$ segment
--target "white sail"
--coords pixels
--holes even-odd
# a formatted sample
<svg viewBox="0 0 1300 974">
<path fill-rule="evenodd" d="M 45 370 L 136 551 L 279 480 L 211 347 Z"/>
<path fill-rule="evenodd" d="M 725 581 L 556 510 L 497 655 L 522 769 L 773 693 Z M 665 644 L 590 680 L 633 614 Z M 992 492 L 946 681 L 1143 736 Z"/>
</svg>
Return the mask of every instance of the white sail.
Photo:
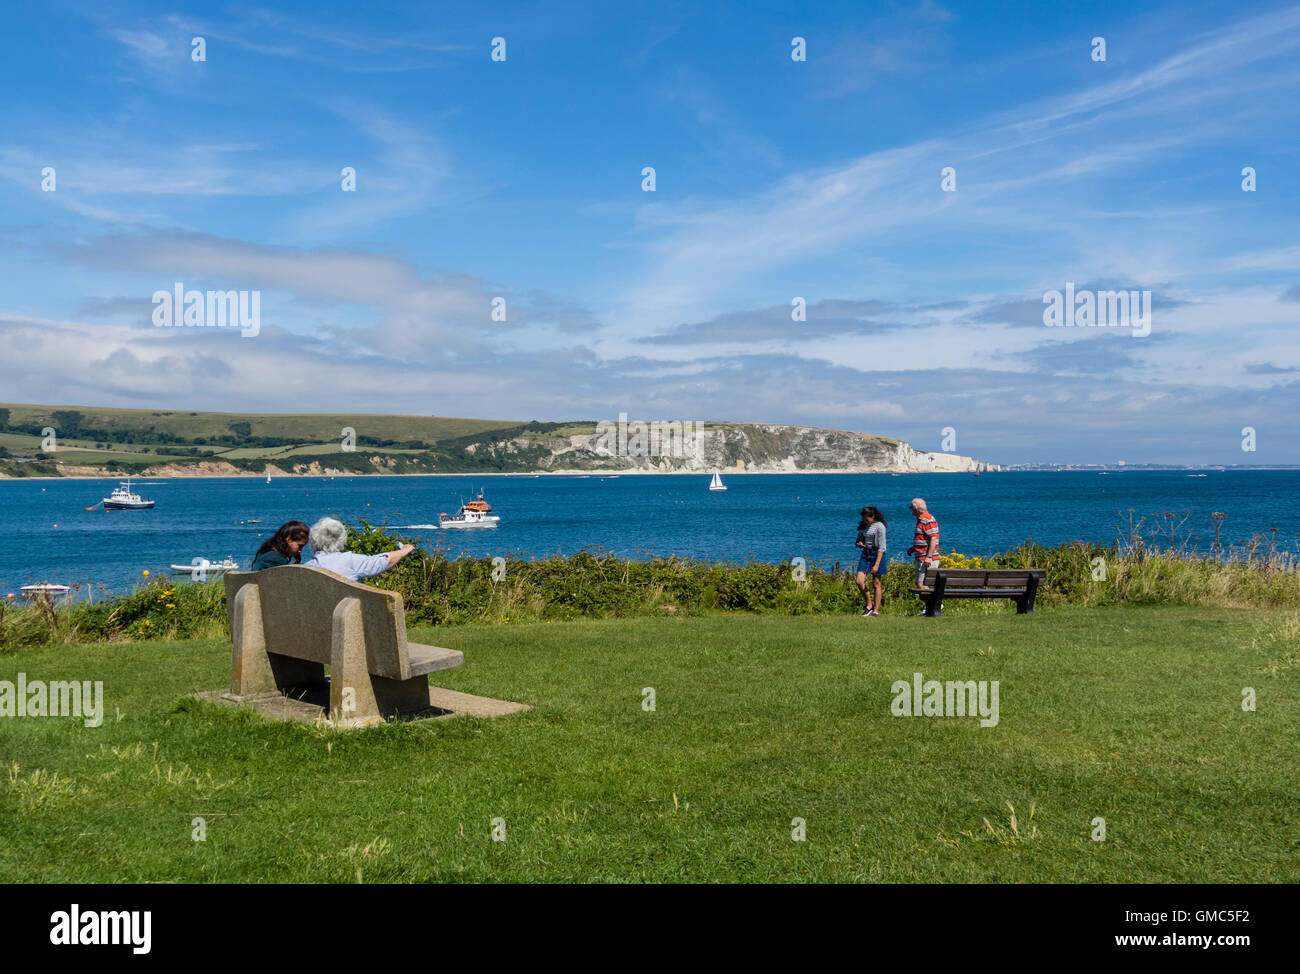
<svg viewBox="0 0 1300 974">
<path fill-rule="evenodd" d="M 722 491 L 727 489 L 721 478 L 719 473 L 715 471 L 709 486 L 709 490 L 714 491 Z"/>
</svg>

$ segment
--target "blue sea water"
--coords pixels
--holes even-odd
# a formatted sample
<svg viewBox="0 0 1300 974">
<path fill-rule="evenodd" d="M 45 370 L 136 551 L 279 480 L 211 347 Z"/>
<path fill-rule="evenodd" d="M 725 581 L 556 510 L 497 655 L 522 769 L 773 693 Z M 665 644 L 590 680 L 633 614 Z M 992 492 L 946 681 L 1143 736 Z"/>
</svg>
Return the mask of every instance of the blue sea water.
<svg viewBox="0 0 1300 974">
<path fill-rule="evenodd" d="M 674 555 L 713 560 L 780 562 L 799 555 L 820 564 L 856 564 L 855 535 L 858 509 L 867 503 L 879 506 L 889 522 L 889 557 L 904 557 L 914 523 L 907 510 L 912 496 L 923 496 L 940 523 L 943 550 L 983 555 L 1007 550 L 1030 538 L 1048 545 L 1073 540 L 1108 542 L 1127 532 L 1128 508 L 1150 528 L 1161 512 L 1192 512 L 1183 530 L 1208 548 L 1214 510 L 1226 513 L 1222 538 L 1229 545 L 1276 528 L 1279 547 L 1294 553 L 1300 532 L 1300 471 L 1229 471 L 1195 475 L 1184 471 L 1056 472 L 925 475 L 730 475 L 727 492 L 709 492 L 707 475 L 279 478 L 269 485 L 257 478 L 136 480 L 138 492 L 157 501 L 153 510 L 136 512 L 85 511 L 114 487 L 116 480 L 0 480 L 0 504 L 8 531 L 0 555 L 0 596 L 41 580 L 117 592 L 131 589 L 146 568 L 155 574 L 199 556 L 218 560 L 230 554 L 246 568 L 260 542 L 284 520 L 335 516 L 352 524 L 360 517 L 397 528 L 431 550 L 440 544 L 449 554 L 539 556 L 599 547 L 626 557 Z M 499 529 L 437 530 L 438 512 L 451 513 L 480 486 L 502 520 Z"/>
</svg>

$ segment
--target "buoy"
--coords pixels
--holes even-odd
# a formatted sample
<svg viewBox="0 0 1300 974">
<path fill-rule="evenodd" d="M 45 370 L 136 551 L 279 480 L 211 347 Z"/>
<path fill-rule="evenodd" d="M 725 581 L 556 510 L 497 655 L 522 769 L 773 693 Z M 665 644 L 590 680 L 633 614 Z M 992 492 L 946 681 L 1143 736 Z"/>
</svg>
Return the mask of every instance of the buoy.
<svg viewBox="0 0 1300 974">
<path fill-rule="evenodd" d="M 150 572 L 148 569 L 144 570 L 143 569 L 142 575 L 146 577 L 150 576 Z"/>
<path fill-rule="evenodd" d="M 58 528 L 58 524 L 56 522 L 54 525 L 53 523 L 53 528 Z"/>
</svg>

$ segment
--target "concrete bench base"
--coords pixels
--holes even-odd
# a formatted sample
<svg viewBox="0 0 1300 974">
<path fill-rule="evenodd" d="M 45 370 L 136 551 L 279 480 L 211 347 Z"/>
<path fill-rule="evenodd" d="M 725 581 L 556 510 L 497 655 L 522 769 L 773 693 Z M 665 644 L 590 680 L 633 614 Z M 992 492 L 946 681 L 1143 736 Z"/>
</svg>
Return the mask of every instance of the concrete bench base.
<svg viewBox="0 0 1300 974">
<path fill-rule="evenodd" d="M 238 696 L 227 690 L 216 690 L 195 694 L 196 698 L 223 706 L 248 708 L 270 719 L 315 724 L 327 724 L 342 728 L 359 728 L 384 723 L 383 719 L 331 721 L 329 705 L 329 683 L 327 679 L 316 685 L 296 688 L 288 693 L 273 692 Z M 459 716 L 498 717 L 531 709 L 529 705 L 469 694 L 426 685 L 427 699 L 422 707 L 411 707 L 400 714 L 403 720 L 433 720 Z"/>
</svg>

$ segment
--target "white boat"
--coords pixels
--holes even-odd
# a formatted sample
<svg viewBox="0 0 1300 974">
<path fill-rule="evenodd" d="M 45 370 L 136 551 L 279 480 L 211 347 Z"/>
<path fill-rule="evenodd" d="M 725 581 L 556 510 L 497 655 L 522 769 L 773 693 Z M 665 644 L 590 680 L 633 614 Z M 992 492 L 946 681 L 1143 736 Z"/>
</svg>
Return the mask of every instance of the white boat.
<svg viewBox="0 0 1300 974">
<path fill-rule="evenodd" d="M 179 564 L 170 565 L 171 570 L 178 574 L 192 574 L 196 575 L 201 572 L 208 576 L 224 574 L 229 571 L 238 571 L 240 567 L 238 562 L 234 560 L 231 556 L 227 556 L 222 562 L 212 562 L 205 558 L 196 558 L 193 563 L 187 565 Z"/>
<path fill-rule="evenodd" d="M 272 483 L 272 479 L 269 469 L 266 476 L 266 481 L 265 481 L 268 485 Z"/>
<path fill-rule="evenodd" d="M 493 514 L 490 506 L 484 498 L 482 489 L 477 496 L 468 503 L 462 503 L 456 515 L 449 515 L 444 512 L 439 514 L 439 527 L 446 529 L 457 528 L 497 527 L 501 517 Z"/>
<path fill-rule="evenodd" d="M 29 598 L 43 596 L 51 596 L 67 594 L 70 590 L 69 586 L 60 584 L 42 583 L 22 586 L 20 590 L 24 595 Z"/>
<path fill-rule="evenodd" d="M 721 478 L 719 473 L 715 472 L 713 476 L 708 489 L 711 491 L 726 491 L 727 489 Z"/>
<path fill-rule="evenodd" d="M 145 499 L 131 490 L 131 482 L 129 476 L 126 481 L 121 482 L 119 486 L 112 491 L 109 497 L 102 500 L 105 510 L 140 510 L 154 508 L 155 502 L 151 499 Z"/>
</svg>

